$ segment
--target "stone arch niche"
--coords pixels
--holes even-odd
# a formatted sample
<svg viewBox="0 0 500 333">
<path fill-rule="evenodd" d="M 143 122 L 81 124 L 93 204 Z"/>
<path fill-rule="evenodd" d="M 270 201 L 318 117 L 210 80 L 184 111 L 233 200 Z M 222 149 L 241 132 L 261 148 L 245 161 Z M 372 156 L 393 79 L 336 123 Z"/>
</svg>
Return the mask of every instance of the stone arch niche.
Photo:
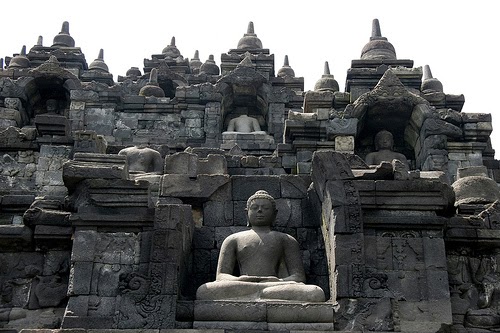
<svg viewBox="0 0 500 333">
<path fill-rule="evenodd" d="M 159 86 L 164 90 L 165 96 L 170 98 L 174 98 L 177 87 L 183 87 L 189 85 L 185 78 L 178 74 L 174 72 L 169 68 L 165 65 L 158 68 L 158 82 Z M 149 72 L 148 75 L 149 77 Z"/>
<path fill-rule="evenodd" d="M 188 86 L 188 81 L 184 77 L 177 73 L 171 70 L 166 63 L 162 62 L 157 68 L 157 79 L 159 87 L 163 90 L 166 97 L 173 99 L 175 96 L 177 87 L 183 87 Z M 150 77 L 151 69 L 143 75 L 139 83 L 139 89 L 148 84 Z"/>
<path fill-rule="evenodd" d="M 422 125 L 421 121 L 423 114 L 428 114 L 432 112 L 429 102 L 408 90 L 389 68 L 373 90 L 362 95 L 352 104 L 348 106 L 346 111 L 359 120 L 358 124 L 355 147 L 355 153 L 364 159 L 367 154 L 375 150 L 374 137 L 379 131 L 386 130 L 392 133 L 394 140 L 394 150 L 405 155 L 409 162 L 411 169 L 420 169 L 423 164 L 419 155 L 419 147 L 417 142 L 419 138 Z"/>
<path fill-rule="evenodd" d="M 44 113 L 45 103 L 48 99 L 56 99 L 60 107 L 63 111 L 69 107 L 70 99 L 70 91 L 81 87 L 81 82 L 75 75 L 61 67 L 55 57 L 51 55 L 50 59 L 38 67 L 30 71 L 30 73 L 33 79 L 28 83 L 27 83 L 25 88 L 29 103 L 31 107 L 33 115 Z"/>
<path fill-rule="evenodd" d="M 221 111 L 221 122 L 223 125 L 223 131 L 227 129 L 228 124 L 230 120 L 241 115 L 246 115 L 256 118 L 260 124 L 261 130 L 268 132 L 267 112 L 268 114 L 268 99 L 270 86 L 267 83 L 267 79 L 261 74 L 254 69 L 252 63 L 245 63 L 243 60 L 234 71 L 220 79 L 216 84 L 217 90 L 221 92 L 222 96 Z"/>
</svg>

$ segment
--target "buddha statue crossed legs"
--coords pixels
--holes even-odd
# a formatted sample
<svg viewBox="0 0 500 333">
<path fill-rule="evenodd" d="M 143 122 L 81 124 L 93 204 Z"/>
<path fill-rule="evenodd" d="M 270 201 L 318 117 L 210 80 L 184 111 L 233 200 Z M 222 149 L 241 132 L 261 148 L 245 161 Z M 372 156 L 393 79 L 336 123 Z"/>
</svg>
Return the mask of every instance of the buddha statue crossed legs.
<svg viewBox="0 0 500 333">
<path fill-rule="evenodd" d="M 216 281 L 207 283 L 197 288 L 197 300 L 228 300 L 247 301 L 272 300 L 306 302 L 324 302 L 325 298 L 323 290 L 317 286 L 304 284 L 305 278 L 298 242 L 291 236 L 287 234 L 271 230 L 271 225 L 275 220 L 277 212 L 274 198 L 265 191 L 258 191 L 247 200 L 247 208 L 248 220 L 251 230 L 235 233 L 225 239 L 221 248 L 217 270 Z M 237 264 L 241 275 L 235 276 L 233 272 Z"/>
<path fill-rule="evenodd" d="M 390 162 L 395 159 L 400 161 L 408 167 L 408 162 L 406 157 L 402 154 L 394 151 L 393 149 L 394 141 L 392 133 L 386 130 L 382 130 L 377 133 L 375 137 L 375 144 L 376 152 L 372 152 L 366 155 L 365 162 L 369 165 L 377 165 L 385 161 Z"/>
</svg>

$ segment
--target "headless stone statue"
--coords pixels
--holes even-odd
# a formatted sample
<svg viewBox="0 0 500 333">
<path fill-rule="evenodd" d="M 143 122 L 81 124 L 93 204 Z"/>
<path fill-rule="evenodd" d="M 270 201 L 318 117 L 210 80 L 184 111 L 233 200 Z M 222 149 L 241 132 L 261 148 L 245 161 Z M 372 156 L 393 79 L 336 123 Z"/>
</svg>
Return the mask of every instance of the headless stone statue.
<svg viewBox="0 0 500 333">
<path fill-rule="evenodd" d="M 139 146 L 135 146 L 121 149 L 118 154 L 127 156 L 129 172 L 137 174 L 146 173 L 161 174 L 163 170 L 163 162 L 161 156 L 159 152 L 153 149 L 147 147 Z"/>
<path fill-rule="evenodd" d="M 230 120 L 228 125 L 227 132 L 253 133 L 266 133 L 261 130 L 258 120 L 252 117 L 245 115 L 241 115 L 237 117 Z"/>
<path fill-rule="evenodd" d="M 325 298 L 323 290 L 317 286 L 304 284 L 305 278 L 298 242 L 291 236 L 287 234 L 271 230 L 271 226 L 277 215 L 274 198 L 265 191 L 258 191 L 248 199 L 247 206 L 248 222 L 252 229 L 230 235 L 223 242 L 220 253 L 217 270 L 216 281 L 204 284 L 197 289 L 197 300 L 230 300 L 247 301 L 274 300 L 304 302 L 324 302 Z M 241 275 L 235 276 L 233 272 L 237 264 Z"/>
<path fill-rule="evenodd" d="M 408 162 L 406 158 L 403 154 L 393 151 L 393 143 L 394 145 L 393 135 L 389 131 L 383 130 L 376 134 L 375 139 L 375 147 L 377 151 L 367 154 L 365 161 L 368 165 L 379 165 L 382 161 L 391 162 L 395 159 L 401 161 L 408 167 Z"/>
</svg>

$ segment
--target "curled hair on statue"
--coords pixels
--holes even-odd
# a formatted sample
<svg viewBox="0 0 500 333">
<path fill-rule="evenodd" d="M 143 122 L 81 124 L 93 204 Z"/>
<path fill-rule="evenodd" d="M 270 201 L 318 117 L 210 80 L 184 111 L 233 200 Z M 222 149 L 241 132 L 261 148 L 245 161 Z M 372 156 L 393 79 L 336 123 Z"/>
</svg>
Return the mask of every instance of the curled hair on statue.
<svg viewBox="0 0 500 333">
<path fill-rule="evenodd" d="M 276 211 L 276 202 L 275 200 L 267 191 L 263 190 L 258 190 L 253 195 L 248 198 L 247 203 L 246 210 L 248 210 L 249 209 L 252 202 L 257 199 L 266 199 L 270 201 L 271 202 L 273 211 Z M 247 220 L 247 226 L 251 228 L 251 223 Z"/>
<path fill-rule="evenodd" d="M 252 196 L 251 195 L 247 201 L 247 210 L 250 206 L 252 201 L 256 199 L 266 199 L 270 201 L 273 207 L 273 210 L 277 209 L 276 208 L 276 204 L 275 200 L 267 191 L 263 190 L 258 190 Z"/>
</svg>

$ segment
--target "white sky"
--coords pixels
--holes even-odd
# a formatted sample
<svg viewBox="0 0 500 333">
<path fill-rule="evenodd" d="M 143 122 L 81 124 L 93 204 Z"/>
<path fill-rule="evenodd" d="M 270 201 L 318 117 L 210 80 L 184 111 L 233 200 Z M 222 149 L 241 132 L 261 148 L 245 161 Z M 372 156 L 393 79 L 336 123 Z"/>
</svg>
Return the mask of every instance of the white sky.
<svg viewBox="0 0 500 333">
<path fill-rule="evenodd" d="M 54 36 L 59 33 L 63 21 L 68 21 L 71 35 L 84 54 L 89 65 L 97 56 L 100 48 L 104 48 L 104 59 L 115 79 L 133 66 L 143 69 L 143 60 L 161 52 L 170 42 L 172 36 L 176 36 L 176 45 L 185 58 L 192 58 L 195 50 L 199 50 L 201 61 L 205 61 L 211 53 L 220 67 L 220 55 L 234 48 L 245 32 L 249 21 L 254 21 L 255 32 L 262 42 L 275 56 L 275 73 L 282 65 L 285 54 L 289 56 L 290 66 L 294 69 L 296 76 L 305 78 L 305 90 L 311 90 L 322 74 L 324 62 L 329 61 L 331 72 L 339 82 L 340 90 L 344 90 L 346 74 L 352 59 L 359 59 L 363 47 L 369 40 L 373 18 L 379 18 L 382 34 L 394 45 L 398 59 L 412 59 L 415 67 L 430 65 L 434 77 L 441 81 L 447 94 L 465 94 L 465 102 L 462 112 L 492 113 L 493 119 L 492 147 L 500 152 L 500 115 L 495 104 L 490 102 L 497 100 L 500 67 L 496 64 L 500 23 L 496 1 L 456 1 L 422 0 L 418 1 L 364 0 L 325 1 L 315 0 L 297 2 L 277 0 L 229 1 L 222 0 L 132 1 L 95 1 L 24 0 L 18 3 L 3 4 L 0 25 L 0 57 L 11 56 L 21 50 L 22 45 L 26 45 L 28 50 L 36 43 L 39 35 L 44 36 L 43 46 L 51 46 Z M 21 4 L 25 11 L 9 9 L 10 4 L 16 8 Z"/>
</svg>

